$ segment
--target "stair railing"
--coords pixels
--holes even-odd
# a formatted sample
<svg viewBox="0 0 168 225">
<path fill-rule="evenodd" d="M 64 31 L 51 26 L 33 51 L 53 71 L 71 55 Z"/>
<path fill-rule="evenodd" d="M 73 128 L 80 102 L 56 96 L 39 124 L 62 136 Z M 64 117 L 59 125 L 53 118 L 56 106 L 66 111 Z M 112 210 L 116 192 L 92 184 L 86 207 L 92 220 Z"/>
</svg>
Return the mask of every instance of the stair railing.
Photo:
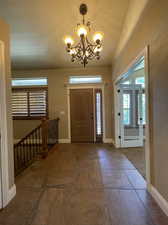
<svg viewBox="0 0 168 225">
<path fill-rule="evenodd" d="M 34 162 L 37 158 L 42 157 L 44 158 L 47 157 L 49 150 L 58 143 L 59 119 L 51 120 L 43 119 L 41 124 L 34 129 L 17 143 L 17 144 L 14 145 L 14 161 L 15 177 L 19 174 L 26 168 Z M 49 137 L 52 136 L 52 139 Z"/>
</svg>

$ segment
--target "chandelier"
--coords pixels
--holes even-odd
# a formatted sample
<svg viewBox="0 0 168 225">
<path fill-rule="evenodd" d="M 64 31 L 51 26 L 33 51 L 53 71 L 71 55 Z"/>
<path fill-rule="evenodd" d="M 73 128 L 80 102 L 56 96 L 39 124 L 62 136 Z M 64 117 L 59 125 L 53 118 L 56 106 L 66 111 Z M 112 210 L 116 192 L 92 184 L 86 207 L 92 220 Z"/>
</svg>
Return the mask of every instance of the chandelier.
<svg viewBox="0 0 168 225">
<path fill-rule="evenodd" d="M 83 18 L 82 20 L 82 24 L 77 24 L 77 33 L 80 39 L 79 43 L 75 45 L 73 45 L 74 43 L 73 39 L 69 36 L 66 37 L 64 41 L 65 41 L 66 46 L 66 50 L 68 54 L 70 54 L 72 63 L 73 62 L 77 61 L 80 62 L 85 67 L 87 63 L 91 60 L 95 59 L 99 60 L 100 58 L 100 53 L 102 49 L 102 42 L 103 36 L 101 32 L 96 32 L 93 37 L 93 42 L 90 42 L 88 39 L 88 35 L 91 30 L 91 24 L 88 20 L 88 22 L 85 22 L 85 16 L 87 13 L 87 5 L 85 4 L 81 4 L 79 10 Z"/>
</svg>

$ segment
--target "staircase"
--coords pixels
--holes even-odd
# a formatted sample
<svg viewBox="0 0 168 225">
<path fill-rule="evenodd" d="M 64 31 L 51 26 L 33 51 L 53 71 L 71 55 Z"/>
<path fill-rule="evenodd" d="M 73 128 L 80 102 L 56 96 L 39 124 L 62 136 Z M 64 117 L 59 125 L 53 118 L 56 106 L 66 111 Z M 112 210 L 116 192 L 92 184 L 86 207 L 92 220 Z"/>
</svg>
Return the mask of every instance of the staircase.
<svg viewBox="0 0 168 225">
<path fill-rule="evenodd" d="M 40 125 L 38 126 L 34 129 L 17 143 L 17 144 L 14 145 L 14 166 L 15 176 L 19 175 L 23 170 L 33 163 L 36 159 L 40 157 L 44 158 L 47 157 L 49 151 L 58 143 L 59 131 L 59 118 L 52 120 L 43 119 Z"/>
</svg>

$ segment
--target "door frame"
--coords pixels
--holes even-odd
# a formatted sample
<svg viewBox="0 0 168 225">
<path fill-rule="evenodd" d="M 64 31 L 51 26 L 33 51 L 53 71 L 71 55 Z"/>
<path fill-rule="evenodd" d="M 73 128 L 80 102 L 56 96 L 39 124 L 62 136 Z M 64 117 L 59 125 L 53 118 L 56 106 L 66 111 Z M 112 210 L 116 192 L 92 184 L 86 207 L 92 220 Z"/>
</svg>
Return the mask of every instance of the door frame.
<svg viewBox="0 0 168 225">
<path fill-rule="evenodd" d="M 73 89 L 93 89 L 93 102 L 94 118 L 94 143 L 96 140 L 96 131 L 95 127 L 96 123 L 95 108 L 95 102 L 94 93 L 95 89 L 101 89 L 102 91 L 102 119 L 103 124 L 102 128 L 103 136 L 103 143 L 104 141 L 106 136 L 105 131 L 105 114 L 104 93 L 104 84 L 72 84 L 68 84 L 67 87 L 67 93 L 68 117 L 68 139 L 70 144 L 71 142 L 71 124 L 70 107 L 70 90 Z"/>
<path fill-rule="evenodd" d="M 0 40 L 0 112 L 1 128 L 0 126 L 1 134 L 1 145 L 0 152 L 1 156 L 0 158 L 1 162 L 0 163 L 1 167 L 0 168 L 1 172 L 1 176 L 2 198 L 2 208 L 3 208 L 7 205 L 10 200 L 9 193 L 9 180 L 8 161 L 8 144 L 7 125 L 7 111 L 6 92 L 6 82 L 5 77 L 6 79 L 5 66 L 5 46 L 4 42 Z"/>
<path fill-rule="evenodd" d="M 145 83 L 146 103 L 146 117 L 145 136 L 145 149 L 146 177 L 147 186 L 148 190 L 150 190 L 151 178 L 151 158 L 150 139 L 150 125 L 151 127 L 150 120 L 149 109 L 150 105 L 149 90 L 149 46 L 146 46 L 137 56 L 127 67 L 123 72 L 119 74 L 115 80 L 113 81 L 114 95 L 114 108 L 115 128 L 115 144 L 116 148 L 119 148 L 120 146 L 120 141 L 118 137 L 119 135 L 120 129 L 119 125 L 118 110 L 119 105 L 118 101 L 117 92 L 117 86 L 116 84 L 121 80 L 128 70 L 130 68 L 142 57 L 144 56 L 145 68 Z"/>
</svg>

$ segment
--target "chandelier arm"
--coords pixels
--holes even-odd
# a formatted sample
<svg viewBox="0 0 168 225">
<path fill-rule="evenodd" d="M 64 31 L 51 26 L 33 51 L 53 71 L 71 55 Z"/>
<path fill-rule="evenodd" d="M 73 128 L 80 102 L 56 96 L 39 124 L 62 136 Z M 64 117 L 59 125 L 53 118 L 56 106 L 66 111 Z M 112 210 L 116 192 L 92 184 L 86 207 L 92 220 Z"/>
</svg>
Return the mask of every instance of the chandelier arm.
<svg viewBox="0 0 168 225">
<path fill-rule="evenodd" d="M 88 46 L 89 57 L 90 56 L 91 57 L 95 55 L 94 48 L 94 46 L 92 45 L 90 46 Z"/>
</svg>

